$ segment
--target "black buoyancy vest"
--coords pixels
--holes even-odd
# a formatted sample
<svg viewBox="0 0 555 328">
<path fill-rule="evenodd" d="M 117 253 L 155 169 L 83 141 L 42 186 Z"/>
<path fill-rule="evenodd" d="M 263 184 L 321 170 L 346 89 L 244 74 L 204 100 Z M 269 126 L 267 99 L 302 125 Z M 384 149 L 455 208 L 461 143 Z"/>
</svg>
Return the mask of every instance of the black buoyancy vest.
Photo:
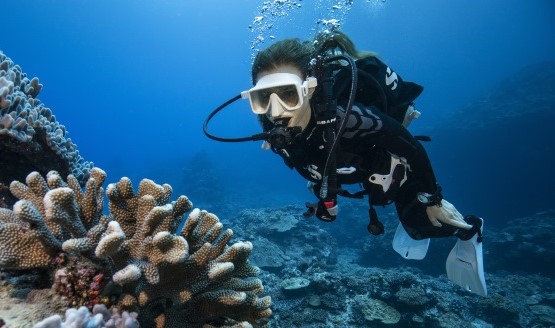
<svg viewBox="0 0 555 328">
<path fill-rule="evenodd" d="M 355 99 L 362 104 L 369 106 L 375 106 L 402 124 L 408 107 L 423 91 L 423 87 L 413 82 L 404 81 L 401 77 L 378 58 L 371 56 L 356 60 L 356 63 L 359 77 Z M 338 101 L 348 98 L 350 92 L 349 88 L 351 81 L 351 71 L 349 67 L 344 67 L 339 69 L 335 76 L 336 83 L 334 88 Z"/>
</svg>

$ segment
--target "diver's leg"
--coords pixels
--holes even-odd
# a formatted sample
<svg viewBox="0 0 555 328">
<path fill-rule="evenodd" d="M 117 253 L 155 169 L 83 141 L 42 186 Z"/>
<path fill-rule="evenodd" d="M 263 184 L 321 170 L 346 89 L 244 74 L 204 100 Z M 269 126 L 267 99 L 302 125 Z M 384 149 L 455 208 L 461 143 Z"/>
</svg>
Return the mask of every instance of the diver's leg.
<svg viewBox="0 0 555 328">
<path fill-rule="evenodd" d="M 414 239 L 419 240 L 424 240 L 427 238 L 433 238 L 455 236 L 459 239 L 451 251 L 446 262 L 446 269 L 448 277 L 451 281 L 467 290 L 482 296 L 487 296 L 487 291 L 483 266 L 482 236 L 483 220 L 475 216 L 470 215 L 465 217 L 465 221 L 473 227 L 467 230 L 454 227 L 444 223 L 441 227 L 433 226 L 427 216 L 426 211 L 426 206 L 418 201 L 415 196 L 410 195 L 416 195 L 416 191 L 407 186 L 403 193 L 400 193 L 399 198 L 396 203 L 396 207 L 402 224 L 408 235 Z"/>
</svg>

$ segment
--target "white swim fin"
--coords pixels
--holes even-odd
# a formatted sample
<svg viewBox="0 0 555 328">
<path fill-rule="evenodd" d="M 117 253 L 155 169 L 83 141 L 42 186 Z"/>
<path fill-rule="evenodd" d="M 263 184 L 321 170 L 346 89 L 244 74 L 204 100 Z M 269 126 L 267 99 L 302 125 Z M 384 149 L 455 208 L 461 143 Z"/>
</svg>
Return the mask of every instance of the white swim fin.
<svg viewBox="0 0 555 328">
<path fill-rule="evenodd" d="M 450 253 L 446 262 L 446 269 L 448 278 L 454 283 L 471 292 L 483 296 L 487 296 L 487 290 L 484 273 L 483 264 L 483 259 L 481 233 L 476 233 L 473 237 L 465 241 L 459 239 Z M 482 224 L 481 231 L 483 228 L 483 221 L 481 218 Z"/>
<path fill-rule="evenodd" d="M 416 240 L 411 238 L 407 233 L 400 222 L 395 233 L 392 244 L 395 251 L 400 254 L 403 258 L 408 259 L 422 260 L 426 256 L 430 241 L 429 237 L 426 239 Z"/>
</svg>

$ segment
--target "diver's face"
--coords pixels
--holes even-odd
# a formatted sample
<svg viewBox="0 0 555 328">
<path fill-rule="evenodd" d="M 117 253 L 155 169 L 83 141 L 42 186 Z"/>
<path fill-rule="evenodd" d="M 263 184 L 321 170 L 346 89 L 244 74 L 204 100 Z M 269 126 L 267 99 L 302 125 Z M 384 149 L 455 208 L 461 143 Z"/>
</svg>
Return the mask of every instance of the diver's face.
<svg viewBox="0 0 555 328">
<path fill-rule="evenodd" d="M 265 115 L 274 125 L 278 122 L 285 123 L 290 127 L 299 126 L 304 130 L 308 124 L 311 116 L 310 102 L 308 101 L 312 95 L 312 90 L 311 90 L 306 100 L 300 108 L 293 110 L 288 110 L 281 105 L 279 101 L 275 100 L 270 102 L 270 107 Z M 265 76 L 276 73 L 288 73 L 296 75 L 303 81 L 305 78 L 298 68 L 289 64 L 283 64 L 269 70 L 262 71 L 257 75 L 256 82 Z"/>
</svg>

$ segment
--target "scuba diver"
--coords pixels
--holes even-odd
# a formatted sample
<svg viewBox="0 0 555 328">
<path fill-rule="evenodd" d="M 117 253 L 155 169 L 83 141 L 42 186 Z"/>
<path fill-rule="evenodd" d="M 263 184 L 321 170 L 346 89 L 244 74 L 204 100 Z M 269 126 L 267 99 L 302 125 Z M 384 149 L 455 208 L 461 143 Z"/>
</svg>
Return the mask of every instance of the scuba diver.
<svg viewBox="0 0 555 328">
<path fill-rule="evenodd" d="M 208 137 L 222 141 L 264 140 L 262 148 L 277 153 L 289 168 L 294 169 L 308 181 L 308 187 L 319 200 L 314 204 L 307 203 L 306 218 L 315 215 L 318 219 L 328 222 L 334 221 L 339 213 L 338 196 L 360 198 L 367 196 L 369 204 L 369 218 L 368 231 L 377 236 L 385 230 L 373 206 L 395 204 L 400 221 L 393 242 L 393 248 L 406 259 L 422 259 L 426 255 L 430 238 L 454 236 L 458 239 L 446 262 L 448 278 L 469 291 L 483 296 L 487 294 L 483 268 L 482 249 L 482 219 L 471 215 L 463 217 L 453 205 L 443 198 L 443 190 L 436 180 L 428 155 L 419 141 L 428 137 L 414 137 L 407 129 L 411 121 L 421 115 L 414 107 L 414 101 L 424 89 L 420 85 L 404 80 L 373 53 L 358 51 L 348 36 L 338 30 L 319 33 L 313 41 L 302 42 L 298 39 L 287 39 L 276 42 L 257 54 L 252 66 L 253 87 L 219 107 L 206 120 L 204 130 Z M 218 138 L 207 132 L 207 124 L 215 113 L 239 98 L 248 99 L 264 131 L 251 137 L 231 139 Z M 359 183 L 364 189 L 353 194 L 341 187 Z"/>
</svg>

